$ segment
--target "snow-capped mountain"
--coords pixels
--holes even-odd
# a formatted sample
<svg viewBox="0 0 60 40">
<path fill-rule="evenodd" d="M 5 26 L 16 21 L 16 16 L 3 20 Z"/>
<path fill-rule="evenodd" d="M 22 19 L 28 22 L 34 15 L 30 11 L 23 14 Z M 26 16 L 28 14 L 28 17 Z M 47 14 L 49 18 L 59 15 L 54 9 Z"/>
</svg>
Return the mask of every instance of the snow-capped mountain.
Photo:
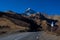
<svg viewBox="0 0 60 40">
<path fill-rule="evenodd" d="M 32 8 L 27 8 L 25 12 L 23 13 L 28 16 L 32 14 L 35 14 L 37 12 L 31 9 Z"/>
</svg>

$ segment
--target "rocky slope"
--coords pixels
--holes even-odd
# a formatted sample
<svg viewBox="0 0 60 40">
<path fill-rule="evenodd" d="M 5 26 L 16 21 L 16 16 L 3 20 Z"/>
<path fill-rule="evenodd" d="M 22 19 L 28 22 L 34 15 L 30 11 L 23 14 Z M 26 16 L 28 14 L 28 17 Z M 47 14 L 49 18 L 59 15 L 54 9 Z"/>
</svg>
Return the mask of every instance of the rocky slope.
<svg viewBox="0 0 60 40">
<path fill-rule="evenodd" d="M 0 12 L 0 33 L 3 33 L 8 32 L 6 33 L 10 32 L 21 31 L 19 32 L 24 31 L 41 31 L 42 30 L 51 32 L 51 23 L 54 22 L 54 27 L 52 29 L 54 33 L 60 33 L 59 29 L 60 31 L 59 27 L 60 29 L 59 24 L 60 26 L 60 18 L 59 20 L 60 16 L 49 16 L 44 14 L 40 12 L 36 12 L 30 9 L 26 11 L 22 14 L 19 14 L 12 11 L 4 12 Z M 28 14 L 30 15 L 27 15 Z"/>
</svg>

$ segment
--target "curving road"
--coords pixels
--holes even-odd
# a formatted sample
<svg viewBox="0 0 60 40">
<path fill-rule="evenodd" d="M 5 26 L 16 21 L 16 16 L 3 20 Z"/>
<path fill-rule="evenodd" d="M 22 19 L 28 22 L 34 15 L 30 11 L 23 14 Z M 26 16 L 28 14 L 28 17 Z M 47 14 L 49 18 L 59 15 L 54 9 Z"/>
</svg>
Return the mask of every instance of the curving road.
<svg viewBox="0 0 60 40">
<path fill-rule="evenodd" d="M 4 36 L 0 36 L 0 40 L 60 40 L 60 36 L 56 36 L 56 35 L 49 34 L 43 31 L 39 32 L 30 32 L 18 33 L 13 34 L 9 35 L 2 37 Z"/>
<path fill-rule="evenodd" d="M 39 32 L 26 32 L 24 33 L 12 34 L 8 36 L 2 37 L 1 36 L 0 40 L 38 40 L 38 38 L 39 34 L 38 36 Z"/>
</svg>

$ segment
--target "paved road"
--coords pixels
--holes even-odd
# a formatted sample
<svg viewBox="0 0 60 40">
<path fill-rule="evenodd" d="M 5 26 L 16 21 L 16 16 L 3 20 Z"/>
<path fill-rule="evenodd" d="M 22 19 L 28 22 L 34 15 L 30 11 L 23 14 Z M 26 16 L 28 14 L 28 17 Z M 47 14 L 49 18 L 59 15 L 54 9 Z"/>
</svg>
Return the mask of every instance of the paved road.
<svg viewBox="0 0 60 40">
<path fill-rule="evenodd" d="M 4 37 L 0 38 L 0 40 L 38 40 L 38 36 L 39 32 L 27 32 L 23 33 L 14 34 Z"/>
<path fill-rule="evenodd" d="M 60 36 L 58 36 L 45 33 L 47 32 L 42 31 L 40 32 L 26 32 L 22 33 L 12 34 L 7 36 L 1 37 L 0 35 L 0 40 L 60 40 Z"/>
</svg>

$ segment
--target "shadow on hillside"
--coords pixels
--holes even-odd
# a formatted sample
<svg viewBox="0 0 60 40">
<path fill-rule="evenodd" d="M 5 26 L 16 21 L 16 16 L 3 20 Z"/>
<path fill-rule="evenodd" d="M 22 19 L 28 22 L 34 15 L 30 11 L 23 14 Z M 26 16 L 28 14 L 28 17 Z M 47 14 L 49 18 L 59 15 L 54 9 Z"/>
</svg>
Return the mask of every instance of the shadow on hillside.
<svg viewBox="0 0 60 40">
<path fill-rule="evenodd" d="M 29 30 L 26 31 L 31 31 L 32 32 L 32 31 L 38 31 L 39 27 L 41 31 L 42 28 L 40 25 L 37 25 L 37 23 L 35 23 L 35 21 L 32 20 L 34 20 L 21 16 L 21 14 L 7 14 L 7 13 L 2 13 L 0 14 L 2 16 L 2 15 L 8 16 L 6 17 L 8 19 L 11 21 L 15 24 L 23 27 L 23 26 L 25 27 L 24 24 L 26 24 L 28 28 L 29 27 Z M 42 15 L 42 14 L 40 14 L 40 18 L 41 20 L 46 20 L 49 24 L 48 24 L 50 26 L 51 22 L 54 21 L 55 24 L 57 22 L 57 20 L 49 19 Z M 18 20 L 23 21 L 22 23 L 24 23 L 23 25 L 22 24 L 20 24 L 20 22 L 17 22 Z M 28 25 L 29 23 L 30 25 Z M 25 22 L 25 23 L 24 23 Z M 27 23 L 27 24 L 26 24 Z"/>
</svg>

